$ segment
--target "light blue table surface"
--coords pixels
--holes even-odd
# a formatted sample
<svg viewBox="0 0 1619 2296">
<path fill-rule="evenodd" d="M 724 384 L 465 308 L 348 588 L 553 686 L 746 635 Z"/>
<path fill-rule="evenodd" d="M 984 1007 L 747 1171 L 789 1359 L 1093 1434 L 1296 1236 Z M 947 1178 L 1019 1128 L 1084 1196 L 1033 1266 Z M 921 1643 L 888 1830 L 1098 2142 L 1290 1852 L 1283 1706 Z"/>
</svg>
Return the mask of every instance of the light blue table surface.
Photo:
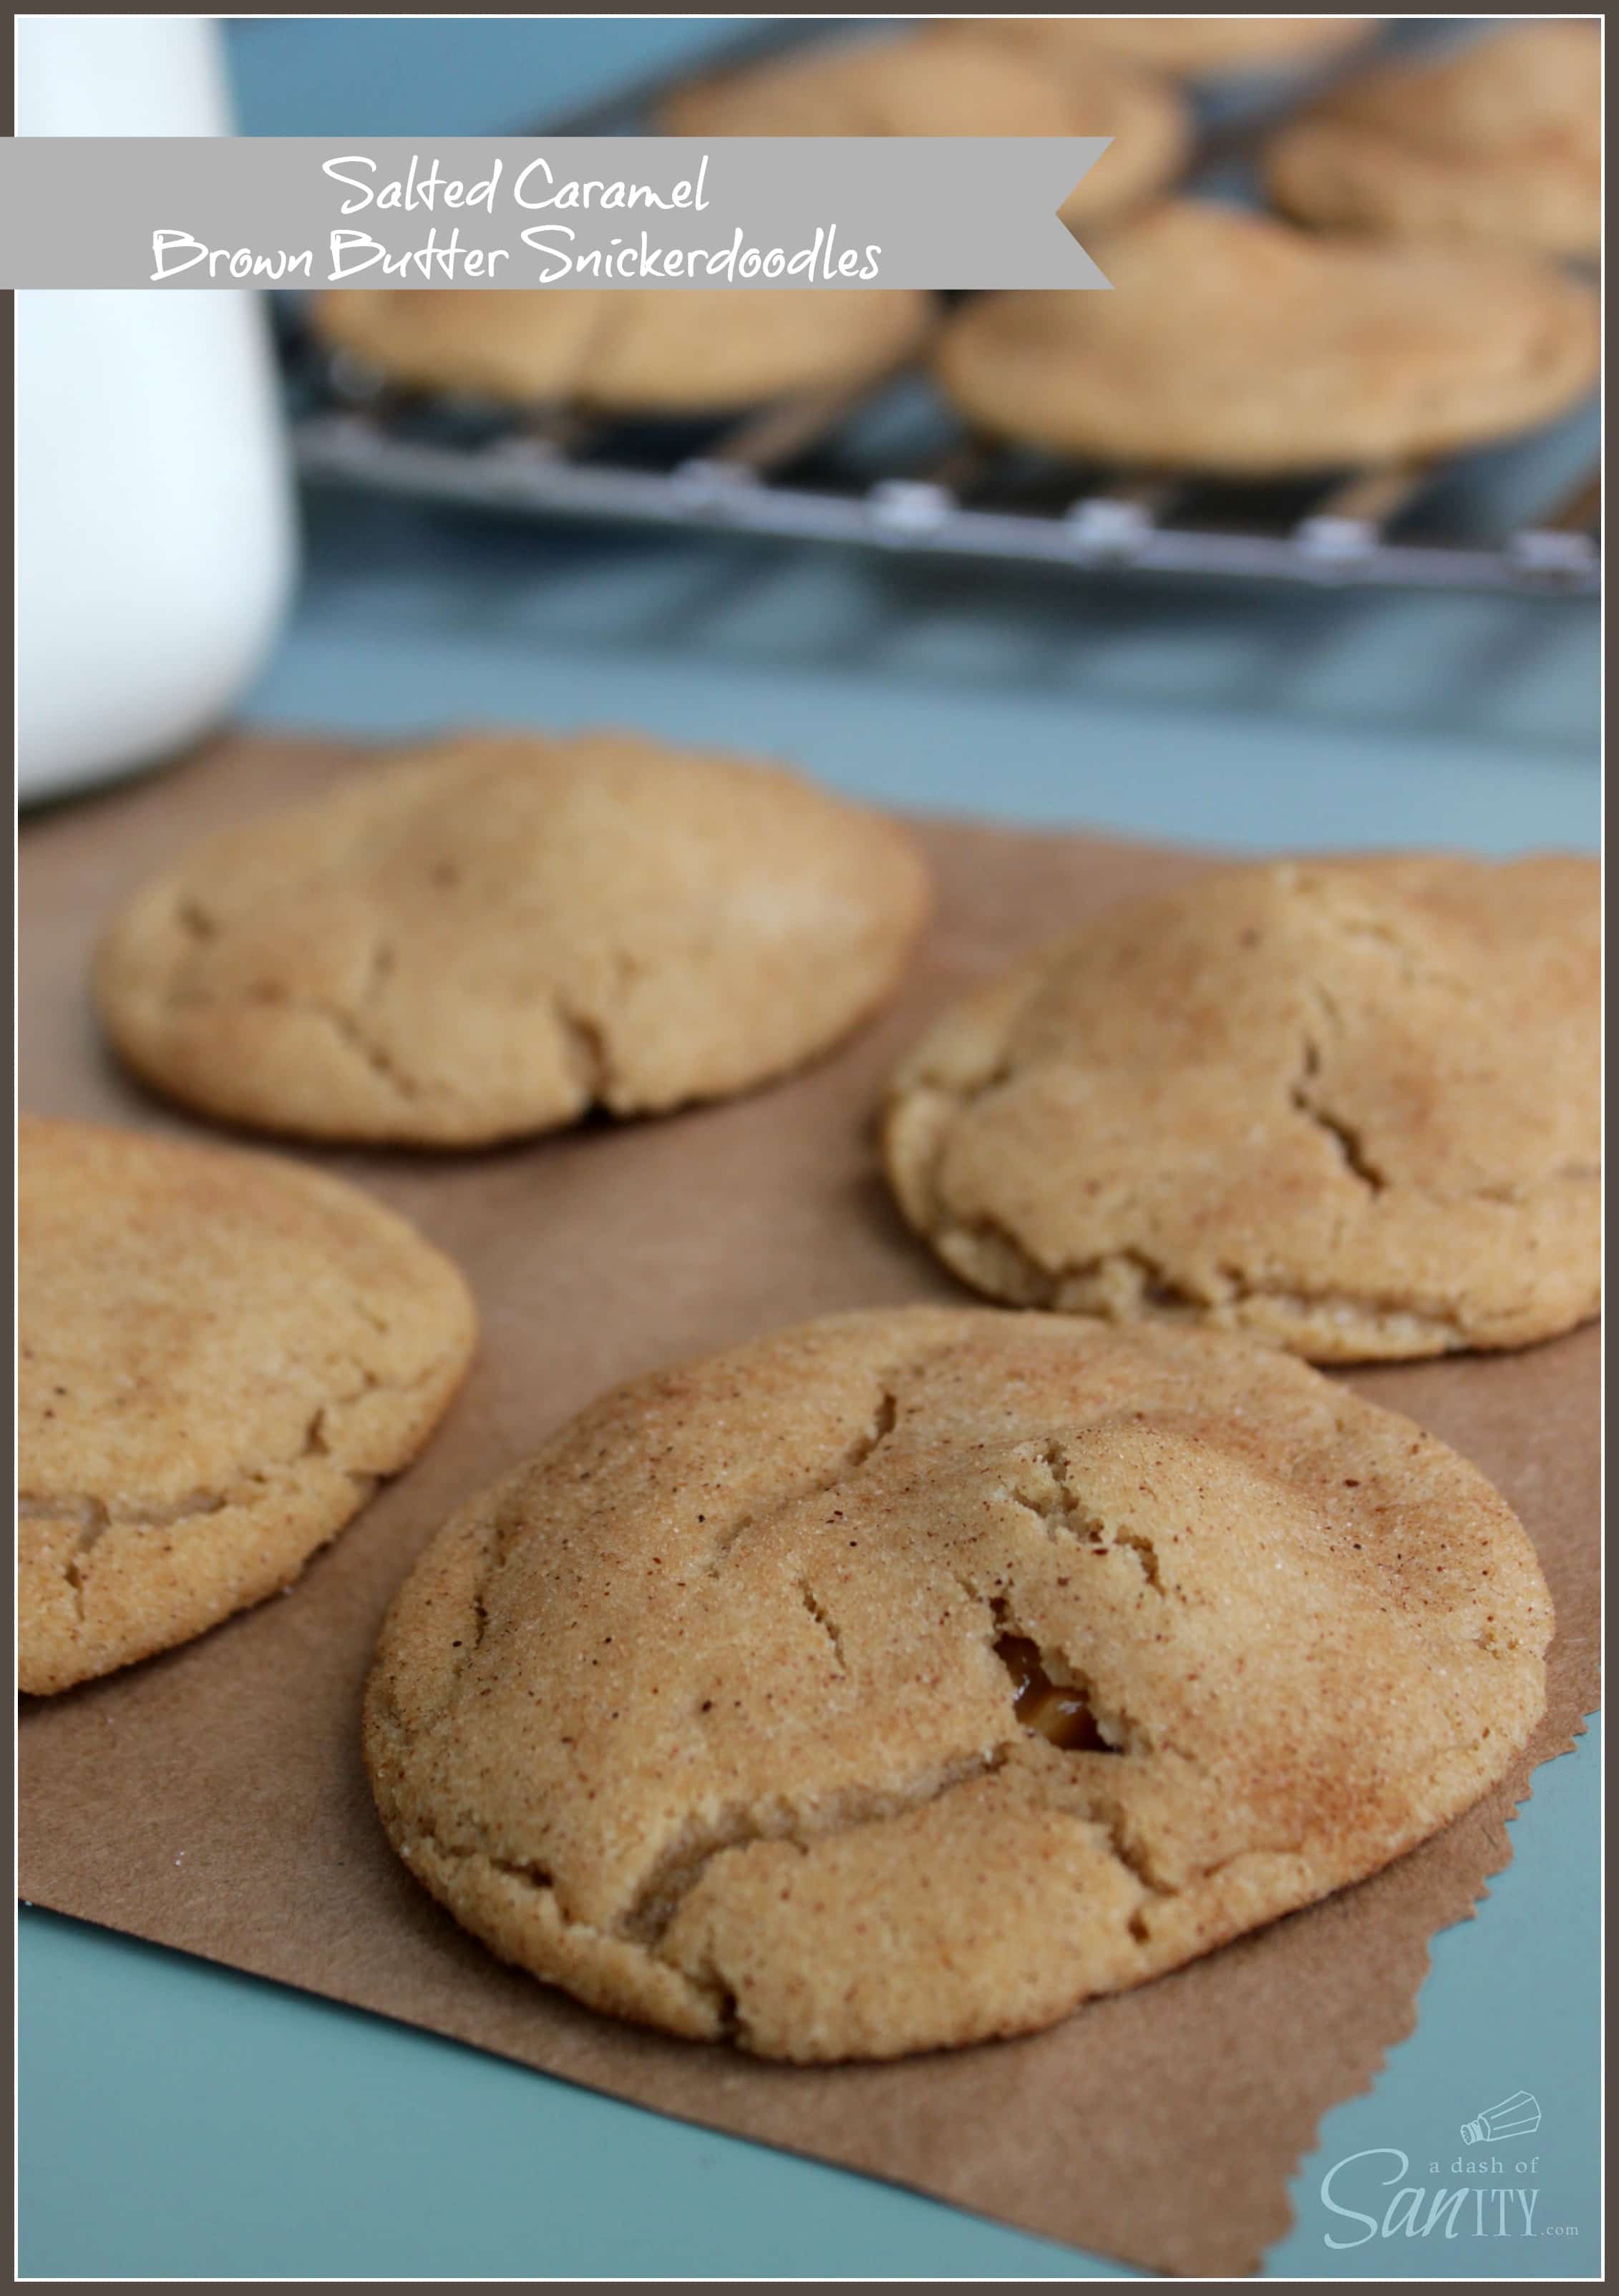
<svg viewBox="0 0 1619 2296">
<path fill-rule="evenodd" d="M 613 720 L 793 754 L 831 781 L 892 803 L 1250 848 L 1440 842 L 1493 852 L 1597 840 L 1597 616 L 1588 604 L 1126 587 L 802 555 L 772 546 L 547 532 L 326 496 L 309 506 L 308 575 L 294 619 L 249 704 L 259 721 L 384 732 L 463 719 Z M 19 1986 L 21 2267 L 24 2276 L 1092 2276 L 1119 2268 L 854 2176 L 684 2127 L 424 2035 L 38 1912 L 23 1914 Z M 1416 2036 L 1393 2052 L 1373 2091 L 1335 2110 L 1294 2182 L 1297 2224 L 1267 2264 L 1274 2276 L 1590 2276 L 1598 2267 L 1598 1760 L 1597 1733 L 1544 1770 L 1513 1831 L 1516 1857 L 1474 1921 L 1438 1938 Z M 692 20 L 349 20 L 249 22 L 231 34 L 242 126 L 254 133 L 468 133 L 515 127 L 712 40 L 718 28 Z M 1463 2121 L 1518 2089 L 1533 2092 L 1543 2115 L 1528 2171 L 1499 2181 L 1540 2190 L 1533 2237 L 1364 2237 L 1402 2152 L 1414 2184 L 1445 2183 Z M 1337 2176 L 1335 2216 L 1319 2191 L 1332 2164 L 1380 2148 Z"/>
</svg>

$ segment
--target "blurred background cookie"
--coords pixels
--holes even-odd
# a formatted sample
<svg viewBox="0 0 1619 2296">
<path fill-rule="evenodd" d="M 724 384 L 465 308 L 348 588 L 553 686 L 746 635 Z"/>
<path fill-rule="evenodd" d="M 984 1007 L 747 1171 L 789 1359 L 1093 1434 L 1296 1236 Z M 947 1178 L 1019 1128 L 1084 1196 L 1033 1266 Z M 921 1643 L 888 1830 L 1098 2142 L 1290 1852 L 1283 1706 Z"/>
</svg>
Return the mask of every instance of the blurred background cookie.
<svg viewBox="0 0 1619 2296">
<path fill-rule="evenodd" d="M 1480 443 L 1538 425 L 1574 405 L 1595 382 L 1599 356 L 1596 299 L 1555 267 L 1524 253 L 1376 241 L 1359 234 L 1317 234 L 1229 207 L 1188 201 L 1166 202 L 1089 243 L 1113 291 L 1011 293 L 972 301 L 943 332 L 935 358 L 939 381 L 957 409 L 988 431 L 1081 458 L 1253 475 L 1375 463 Z"/>
<path fill-rule="evenodd" d="M 521 404 L 569 401 L 613 413 L 675 415 L 734 410 L 793 393 L 851 385 L 880 373 L 920 348 L 933 308 L 929 296 L 907 290 L 546 289 L 494 291 L 333 290 L 315 299 L 311 320 L 319 338 L 382 378 L 403 386 Z"/>
<path fill-rule="evenodd" d="M 136 896 L 105 936 L 96 965 L 96 1000 L 111 1041 L 137 1073 L 177 1099 L 216 1117 L 306 1136 L 464 1146 L 554 1128 L 598 1107 L 628 1116 L 736 1093 L 804 1062 L 853 1028 L 892 988 L 928 906 L 926 867 L 900 826 L 782 768 L 732 756 L 678 750 L 629 733 L 472 735 L 364 767 L 326 797 L 212 834 Z"/>
<path fill-rule="evenodd" d="M 1265 15 L 1188 17 L 1143 16 L 1122 18 L 1087 16 L 992 20 L 995 32 L 1044 59 L 1080 59 L 1097 52 L 1187 78 L 1220 78 L 1303 66 L 1327 60 L 1370 37 L 1379 20 L 1352 17 L 1292 18 Z"/>
<path fill-rule="evenodd" d="M 354 1188 L 287 1160 L 180 1144 L 86 1124 L 24 1117 L 19 1135 L 19 1680 L 24 1692 L 53 1693 L 184 1642 L 282 1587 L 424 1443 L 459 1383 L 474 1344 L 474 1309 L 459 1272 L 400 1218 Z"/>
<path fill-rule="evenodd" d="M 1088 46 L 1038 53 L 1006 38 L 999 21 L 964 20 L 921 28 L 889 39 L 834 45 L 746 67 L 677 89 L 663 103 L 658 122 L 665 133 L 695 135 L 1109 135 L 1114 140 L 1061 209 L 1071 226 L 1123 209 L 1166 186 L 1179 174 L 1191 149 L 1190 117 L 1182 97 L 1166 83 Z"/>
<path fill-rule="evenodd" d="M 1541 1712 L 1552 1608 L 1531 1546 L 1502 1496 L 1445 1445 L 1296 1363 L 1226 1339 L 982 1311 L 913 1308 L 828 1317 L 618 1390 L 457 1514 L 421 1559 L 388 1616 L 366 1695 L 365 1752 L 383 1826 L 415 1877 L 500 1956 L 611 2013 L 794 2062 L 887 2057 L 1038 2029 L 1372 1873 L 1444 1825 L 1505 1771 Z"/>
<path fill-rule="evenodd" d="M 1274 137 L 1268 154 L 1267 181 L 1277 203 L 1303 220 L 1417 237 L 1523 245 L 1571 256 L 1596 255 L 1601 234 L 1601 49 L 1594 22 L 1545 21 L 1488 34 L 1434 62 L 1392 64 L 1335 89 Z"/>
<path fill-rule="evenodd" d="M 940 1018 L 893 1079 L 883 1128 L 887 1171 L 905 1215 L 949 1266 L 981 1291 L 1029 1306 L 1235 1329 L 1323 1361 L 1411 1357 L 1541 1341 L 1596 1314 L 1599 1298 L 1599 873 L 1593 861 L 1545 857 L 1503 865 L 1416 856 L 1373 862 L 1276 864 L 1209 875 L 1182 893 L 1120 910 L 1049 947 Z"/>
</svg>

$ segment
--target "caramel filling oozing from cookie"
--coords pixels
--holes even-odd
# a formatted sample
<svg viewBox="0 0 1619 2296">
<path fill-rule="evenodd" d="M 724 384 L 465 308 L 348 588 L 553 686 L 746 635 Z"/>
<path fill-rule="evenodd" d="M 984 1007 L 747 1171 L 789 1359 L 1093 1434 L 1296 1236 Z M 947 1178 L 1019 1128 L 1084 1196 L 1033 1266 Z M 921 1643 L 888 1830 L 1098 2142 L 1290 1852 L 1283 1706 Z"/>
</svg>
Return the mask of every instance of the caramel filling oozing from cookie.
<svg viewBox="0 0 1619 2296">
<path fill-rule="evenodd" d="M 1037 1644 L 1023 1636 L 1007 1634 L 997 1638 L 996 1653 L 1015 1682 L 1015 1713 L 1022 1725 L 1064 1751 L 1114 1751 L 1098 1727 L 1085 1693 L 1075 1686 L 1055 1684 L 1044 1669 Z"/>
</svg>

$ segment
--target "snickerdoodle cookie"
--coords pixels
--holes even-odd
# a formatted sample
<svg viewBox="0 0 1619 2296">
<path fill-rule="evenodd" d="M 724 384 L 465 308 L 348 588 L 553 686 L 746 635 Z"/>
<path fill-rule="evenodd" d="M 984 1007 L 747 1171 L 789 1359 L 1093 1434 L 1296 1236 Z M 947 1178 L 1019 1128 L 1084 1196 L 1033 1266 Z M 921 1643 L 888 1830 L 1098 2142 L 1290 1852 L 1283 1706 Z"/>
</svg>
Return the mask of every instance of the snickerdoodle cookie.
<svg viewBox="0 0 1619 2296">
<path fill-rule="evenodd" d="M 1595 383 L 1599 347 L 1596 299 L 1586 289 L 1531 255 L 1307 233 L 1274 220 L 1205 202 L 1170 202 L 1089 244 L 1113 291 L 1023 292 L 977 299 L 944 332 L 936 363 L 941 386 L 965 415 L 990 430 L 1080 457 L 1257 475 L 1381 462 L 1467 446 L 1524 430 L 1565 411 Z"/>
<path fill-rule="evenodd" d="M 169 1143 L 85 1123 L 23 1118 L 19 1140 L 19 1681 L 24 1692 L 53 1693 L 185 1641 L 287 1585 L 362 1506 L 376 1484 L 417 1455 L 459 1383 L 473 1346 L 474 1310 L 461 1275 L 405 1222 L 354 1188 L 283 1160 Z"/>
<path fill-rule="evenodd" d="M 1089 244 L 1113 291 L 1031 291 L 981 297 L 947 327 L 937 354 L 938 379 L 960 412 L 988 430 L 1077 457 L 1250 475 L 1324 470 L 1462 447 L 1522 430 L 1565 411 L 1594 384 L 1600 345 L 1595 297 L 1549 265 L 1526 255 L 1317 234 L 1212 203 L 1171 202 Z"/>
<path fill-rule="evenodd" d="M 1304 220 L 1408 237 L 1523 246 L 1569 256 L 1596 255 L 1601 237 L 1601 48 L 1595 22 L 1543 21 L 1490 35 L 1434 62 L 1390 65 L 1332 92 L 1276 136 L 1268 157 L 1269 188 L 1283 209 Z"/>
<path fill-rule="evenodd" d="M 1179 173 L 1191 148 L 1190 117 L 1183 99 L 1172 86 L 1090 47 L 1070 54 L 1036 55 L 1005 39 L 999 21 L 959 20 L 910 29 L 895 37 L 834 45 L 745 67 L 681 87 L 666 102 L 659 122 L 668 133 L 694 135 L 1110 136 L 1113 142 L 1064 202 L 1060 213 L 1072 227 L 1126 208 L 1164 188 Z"/>
<path fill-rule="evenodd" d="M 405 386 L 521 404 L 574 403 L 608 414 L 681 416 L 723 413 L 801 392 L 854 386 L 900 363 L 920 346 L 930 324 L 932 299 L 910 290 L 772 289 L 755 291 L 693 287 L 672 290 L 541 289 L 493 291 L 333 290 L 316 299 L 311 316 L 318 336 L 390 381 Z"/>
<path fill-rule="evenodd" d="M 1308 860 L 1214 872 L 1173 895 L 1122 907 L 1031 957 L 939 1019 L 892 1081 L 883 1129 L 886 1167 L 905 1216 L 957 1274 L 995 1298 L 1078 1313 L 1195 1322 L 1235 1330 L 1324 1361 L 1426 1356 L 1461 1348 L 1510 1348 L 1548 1337 L 1596 1314 L 1599 1301 L 1598 871 L 1594 861 L 1547 856 L 1501 865 L 1413 856 L 1355 863 Z"/>
<path fill-rule="evenodd" d="M 193 1107 L 227 1120 L 313 1137 L 463 1147 L 568 1125 L 595 1106 L 625 1116 L 733 1094 L 805 1062 L 854 1027 L 892 988 L 927 907 L 926 867 L 900 827 L 780 767 L 731 756 L 679 750 L 628 732 L 473 735 L 357 768 L 326 796 L 210 834 L 134 898 L 103 940 L 95 979 L 103 1022 L 119 1053 L 145 1079 Z"/>
<path fill-rule="evenodd" d="M 1540 1717 L 1551 1607 L 1533 1550 L 1504 1499 L 1446 1446 L 1290 1358 L 1216 1336 L 993 1311 L 916 1308 L 830 1317 L 611 1393 L 452 1520 L 415 1569 L 385 1623 L 366 1702 L 365 1751 L 383 1824 L 411 1873 L 497 1954 L 610 2013 L 799 2062 L 892 2055 L 1035 2029 L 1368 1874 L 1442 1826 L 1502 1775 Z"/>
<path fill-rule="evenodd" d="M 1143 17 L 1121 18 L 1085 16 L 985 20 L 983 28 L 1044 56 L 1078 58 L 1095 49 L 1135 64 L 1187 78 L 1220 78 L 1319 64 L 1368 38 L 1376 28 L 1375 18 L 1319 16 L 1302 19 L 1270 16 Z"/>
</svg>

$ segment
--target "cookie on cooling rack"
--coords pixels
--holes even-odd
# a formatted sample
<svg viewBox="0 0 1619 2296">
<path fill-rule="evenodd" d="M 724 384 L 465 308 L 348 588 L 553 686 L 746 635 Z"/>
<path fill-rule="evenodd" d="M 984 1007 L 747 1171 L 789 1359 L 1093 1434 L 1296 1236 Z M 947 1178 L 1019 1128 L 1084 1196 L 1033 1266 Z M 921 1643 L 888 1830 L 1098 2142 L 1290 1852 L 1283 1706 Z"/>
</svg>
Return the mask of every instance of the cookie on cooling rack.
<svg viewBox="0 0 1619 2296">
<path fill-rule="evenodd" d="M 942 389 L 966 419 L 990 432 L 1081 459 L 1254 477 L 1379 463 L 1451 451 L 1511 436 L 1563 414 L 1594 386 L 1600 356 L 1597 305 L 1589 290 L 1530 254 L 1317 234 L 1217 204 L 1170 201 L 1089 242 L 1113 290 L 985 296 L 967 305 L 942 332 L 934 366 Z"/>
<path fill-rule="evenodd" d="M 1071 193 L 1060 212 L 1072 227 L 1127 209 L 1163 188 L 1179 174 L 1191 147 L 1190 115 L 1182 96 L 1169 85 L 1096 49 L 1038 56 L 1006 38 L 999 21 L 966 20 L 920 28 L 890 38 L 823 45 L 694 82 L 674 92 L 661 108 L 659 124 L 667 133 L 694 135 L 1107 135 L 1112 144 Z"/>
<path fill-rule="evenodd" d="M 1321 16 L 1301 19 L 1266 15 L 1185 17 L 1142 16 L 1125 18 L 1088 16 L 986 20 L 983 27 L 1042 59 L 1081 63 L 1097 52 L 1178 78 L 1204 78 L 1294 69 L 1326 62 L 1367 39 L 1377 29 L 1377 19 Z"/>
<path fill-rule="evenodd" d="M 525 406 L 572 403 L 611 414 L 691 416 L 736 411 L 789 396 L 856 387 L 905 362 L 925 341 L 933 307 L 926 294 L 906 290 L 625 289 L 483 291 L 333 290 L 316 299 L 311 321 L 317 338 L 381 378 L 407 388 Z"/>
<path fill-rule="evenodd" d="M 1535 248 L 1571 257 L 1597 255 L 1601 242 L 1601 38 L 1593 22 L 1545 21 L 1484 36 L 1433 62 L 1395 64 L 1337 88 L 1278 135 L 1267 153 L 1267 184 L 1280 207 L 1306 222 L 1420 238 Z"/>
</svg>

